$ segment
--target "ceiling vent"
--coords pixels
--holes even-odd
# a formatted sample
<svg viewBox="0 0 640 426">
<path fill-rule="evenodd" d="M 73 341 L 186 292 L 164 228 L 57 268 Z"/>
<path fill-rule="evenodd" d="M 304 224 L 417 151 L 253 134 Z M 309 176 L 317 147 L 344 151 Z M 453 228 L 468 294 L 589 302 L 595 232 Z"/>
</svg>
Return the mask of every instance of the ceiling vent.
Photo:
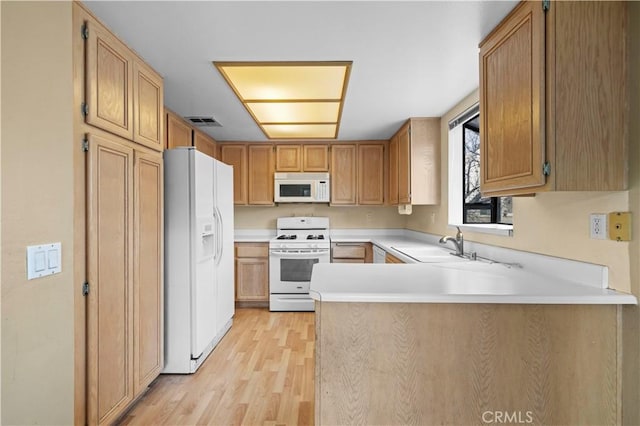
<svg viewBox="0 0 640 426">
<path fill-rule="evenodd" d="M 200 127 L 223 127 L 220 123 L 211 116 L 189 116 L 184 118 L 190 121 L 194 125 Z"/>
</svg>

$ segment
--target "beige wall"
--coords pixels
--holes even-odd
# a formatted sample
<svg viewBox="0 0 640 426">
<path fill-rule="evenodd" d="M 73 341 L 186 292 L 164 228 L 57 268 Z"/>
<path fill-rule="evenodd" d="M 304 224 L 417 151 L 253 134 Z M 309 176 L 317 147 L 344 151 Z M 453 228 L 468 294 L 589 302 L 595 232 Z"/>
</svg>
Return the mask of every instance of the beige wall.
<svg viewBox="0 0 640 426">
<path fill-rule="evenodd" d="M 335 229 L 344 228 L 404 228 L 406 219 L 397 213 L 397 207 L 366 206 L 350 207 L 329 207 L 325 205 L 303 204 L 286 204 L 275 207 L 235 207 L 235 229 L 271 229 L 275 230 L 277 218 L 287 216 L 328 216 L 330 220 L 330 226 Z"/>
<path fill-rule="evenodd" d="M 3 2 L 0 6 L 2 10 L 2 129 L 2 270 L 2 424 L 73 424 L 74 364 L 73 246 L 73 150 L 79 148 L 73 137 L 73 106 L 71 24 L 71 2 Z M 62 273 L 53 276 L 27 281 L 25 253 L 28 245 L 58 241 L 62 243 Z"/>
</svg>

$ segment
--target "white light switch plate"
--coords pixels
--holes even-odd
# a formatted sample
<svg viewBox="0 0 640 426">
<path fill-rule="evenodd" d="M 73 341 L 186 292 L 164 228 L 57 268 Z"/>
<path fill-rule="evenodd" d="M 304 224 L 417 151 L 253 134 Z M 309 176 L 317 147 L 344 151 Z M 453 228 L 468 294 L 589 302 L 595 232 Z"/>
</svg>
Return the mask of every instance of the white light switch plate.
<svg viewBox="0 0 640 426">
<path fill-rule="evenodd" d="M 27 247 L 27 276 L 28 280 L 42 277 L 62 272 L 61 271 L 61 243 L 57 242 Z"/>
</svg>

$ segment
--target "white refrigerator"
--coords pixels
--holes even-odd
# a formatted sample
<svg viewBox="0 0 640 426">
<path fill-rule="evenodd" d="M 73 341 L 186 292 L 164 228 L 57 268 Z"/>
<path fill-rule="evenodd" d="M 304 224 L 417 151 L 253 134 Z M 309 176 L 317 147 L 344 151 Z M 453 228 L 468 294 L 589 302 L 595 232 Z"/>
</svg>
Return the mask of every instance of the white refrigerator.
<svg viewBox="0 0 640 426">
<path fill-rule="evenodd" d="M 188 146 L 164 151 L 165 181 L 165 365 L 163 373 L 194 373 L 230 328 L 234 312 L 234 270 L 233 247 L 234 242 L 233 193 L 233 168 Z"/>
</svg>

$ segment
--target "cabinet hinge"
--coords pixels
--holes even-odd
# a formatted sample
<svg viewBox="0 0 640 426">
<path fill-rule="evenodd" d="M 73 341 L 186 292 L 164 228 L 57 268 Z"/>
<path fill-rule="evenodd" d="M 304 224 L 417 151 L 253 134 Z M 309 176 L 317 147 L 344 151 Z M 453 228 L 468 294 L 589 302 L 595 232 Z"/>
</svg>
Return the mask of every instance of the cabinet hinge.
<svg viewBox="0 0 640 426">
<path fill-rule="evenodd" d="M 89 30 L 86 24 L 83 24 L 81 28 L 81 35 L 84 40 L 87 40 L 89 37 Z"/>
<path fill-rule="evenodd" d="M 551 167 L 549 162 L 545 162 L 543 165 L 543 175 L 545 176 L 549 176 L 551 172 Z"/>
<path fill-rule="evenodd" d="M 551 2 L 550 0 L 543 0 L 542 3 L 542 8 L 544 12 L 549 11 Z"/>
<path fill-rule="evenodd" d="M 82 151 L 84 152 L 88 152 L 89 150 L 89 143 L 88 139 L 84 138 L 83 137 L 82 144 Z"/>
<path fill-rule="evenodd" d="M 89 293 L 89 284 L 88 282 L 84 282 L 82 288 L 82 292 L 83 296 L 87 296 Z"/>
<path fill-rule="evenodd" d="M 87 103 L 86 102 L 82 102 L 81 107 L 81 111 L 84 117 L 88 116 L 89 111 L 89 107 Z"/>
</svg>

